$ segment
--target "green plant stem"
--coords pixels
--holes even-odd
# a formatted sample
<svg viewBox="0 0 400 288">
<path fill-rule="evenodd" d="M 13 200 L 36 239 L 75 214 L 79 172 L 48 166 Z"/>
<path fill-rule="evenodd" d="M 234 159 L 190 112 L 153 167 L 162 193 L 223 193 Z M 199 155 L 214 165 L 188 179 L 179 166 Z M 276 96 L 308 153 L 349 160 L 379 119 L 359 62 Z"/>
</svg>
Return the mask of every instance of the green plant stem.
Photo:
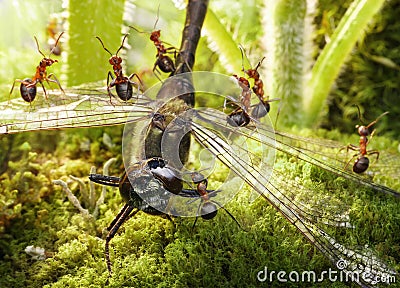
<svg viewBox="0 0 400 288">
<path fill-rule="evenodd" d="M 327 44 L 318 58 L 312 71 L 312 76 L 307 86 L 303 99 L 303 108 L 305 113 L 304 126 L 313 126 L 317 121 L 323 110 L 324 105 L 333 83 L 337 77 L 343 64 L 365 28 L 371 20 L 374 15 L 381 9 L 385 1 L 383 0 L 355 0 L 349 8 L 340 22 L 337 28 L 332 35 L 331 41 Z"/>
<path fill-rule="evenodd" d="M 124 1 L 120 0 L 114 1 L 108 1 L 104 0 L 96 1 L 87 1 L 71 0 L 69 3 L 69 27 L 68 31 L 69 41 L 67 78 L 68 76 L 68 86 L 78 85 L 84 83 L 106 79 L 107 75 L 107 71 L 112 70 L 108 62 L 109 55 L 101 46 L 95 36 L 99 36 L 102 40 L 107 48 L 114 54 L 121 44 L 121 28 L 122 26 Z M 91 14 L 91 18 L 87 17 Z"/>
</svg>

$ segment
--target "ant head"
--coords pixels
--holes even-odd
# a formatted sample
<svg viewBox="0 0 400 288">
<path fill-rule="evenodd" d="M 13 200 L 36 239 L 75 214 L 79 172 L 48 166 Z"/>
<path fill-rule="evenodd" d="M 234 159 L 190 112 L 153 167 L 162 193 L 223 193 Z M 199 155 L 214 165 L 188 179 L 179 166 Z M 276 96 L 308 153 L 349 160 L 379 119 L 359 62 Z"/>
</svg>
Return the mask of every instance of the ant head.
<svg viewBox="0 0 400 288">
<path fill-rule="evenodd" d="M 39 66 L 40 65 L 42 67 L 48 67 L 52 65 L 53 64 L 58 62 L 58 60 L 54 59 L 55 60 L 48 58 L 43 58 L 40 62 Z"/>
<path fill-rule="evenodd" d="M 122 63 L 122 58 L 118 56 L 114 55 L 115 56 L 111 56 L 109 60 L 109 63 L 114 66 L 118 65 Z"/>
<path fill-rule="evenodd" d="M 361 125 L 356 125 L 356 127 L 360 136 L 367 136 L 369 135 L 369 131 L 368 127 L 367 127 L 363 125 L 359 126 Z"/>
<path fill-rule="evenodd" d="M 216 206 L 214 203 L 210 202 L 204 202 L 201 208 L 201 216 L 204 220 L 208 220 L 212 219 L 216 216 L 218 211 Z"/>
<path fill-rule="evenodd" d="M 239 85 L 241 89 L 247 89 L 245 88 L 249 89 L 250 88 L 250 84 L 248 80 L 247 79 L 243 77 L 239 77 L 235 74 L 232 75 L 232 76 L 237 79 Z"/>
<path fill-rule="evenodd" d="M 155 41 L 157 41 L 160 37 L 160 30 L 156 30 L 152 32 L 150 36 L 150 40 L 154 42 Z"/>
</svg>

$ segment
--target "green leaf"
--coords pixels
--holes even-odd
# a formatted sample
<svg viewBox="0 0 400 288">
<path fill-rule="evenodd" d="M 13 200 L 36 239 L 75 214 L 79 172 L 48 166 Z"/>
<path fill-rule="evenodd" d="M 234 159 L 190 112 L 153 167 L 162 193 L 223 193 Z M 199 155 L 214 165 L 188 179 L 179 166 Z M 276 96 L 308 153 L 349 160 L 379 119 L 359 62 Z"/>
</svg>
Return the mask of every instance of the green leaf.
<svg viewBox="0 0 400 288">
<path fill-rule="evenodd" d="M 337 77 L 343 64 L 353 48 L 363 31 L 371 20 L 373 16 L 377 13 L 385 2 L 384 0 L 355 0 L 346 12 L 339 25 L 332 36 L 331 41 L 325 46 L 317 60 L 312 72 L 312 76 L 305 91 L 303 99 L 303 108 L 305 112 L 305 126 L 312 126 L 316 121 L 320 115 L 325 103 L 333 83 Z"/>
<path fill-rule="evenodd" d="M 95 36 L 99 36 L 104 43 L 105 47 L 114 54 L 121 45 L 121 30 L 123 21 L 124 1 L 120 0 L 114 1 L 108 1 L 104 0 L 96 1 L 87 1 L 71 0 L 69 3 L 69 28 L 68 33 L 69 39 L 68 70 L 67 68 L 68 86 L 78 85 L 79 84 L 101 80 L 107 78 L 107 71 L 111 70 L 111 65 L 107 62 L 110 56 L 103 48 Z"/>
<path fill-rule="evenodd" d="M 205 20 L 204 25 L 204 31 L 208 38 L 209 45 L 210 49 L 218 53 L 219 59 L 229 73 L 239 73 L 242 69 L 242 56 L 239 48 L 237 43 L 233 40 L 232 34 L 226 30 L 225 26 L 221 24 L 221 23 L 217 17 L 211 9 L 208 9 Z M 246 55 L 244 55 L 244 67 L 250 67 L 250 64 L 247 59 Z"/>
</svg>

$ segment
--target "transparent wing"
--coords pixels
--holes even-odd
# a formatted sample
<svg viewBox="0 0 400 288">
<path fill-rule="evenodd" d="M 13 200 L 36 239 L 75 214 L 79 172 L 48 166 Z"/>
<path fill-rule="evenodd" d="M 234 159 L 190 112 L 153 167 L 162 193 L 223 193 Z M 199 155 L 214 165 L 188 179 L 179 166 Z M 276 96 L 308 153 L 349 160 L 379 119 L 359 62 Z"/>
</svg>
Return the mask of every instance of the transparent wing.
<svg viewBox="0 0 400 288">
<path fill-rule="evenodd" d="M 284 144 L 301 149 L 303 153 L 322 162 L 326 162 L 338 171 L 345 170 L 353 174 L 352 167 L 357 157 L 357 151 L 349 150 L 346 149 L 347 145 L 336 141 L 303 137 L 279 131 L 275 131 L 277 139 Z M 361 179 L 373 179 L 377 182 L 382 184 L 388 186 L 387 177 L 393 179 L 399 179 L 399 182 L 390 185 L 400 189 L 400 150 L 388 152 L 384 151 L 379 153 L 379 158 L 374 155 L 367 156 L 370 161 L 369 169 L 363 174 L 355 174 Z M 373 150 L 372 145 L 379 143 L 379 138 L 374 136 L 367 148 L 369 150 Z M 358 143 L 351 143 L 355 145 Z"/>
<path fill-rule="evenodd" d="M 333 141 L 323 141 L 312 139 L 304 138 L 282 132 L 275 131 L 272 127 L 260 124 L 256 129 L 249 126 L 243 127 L 233 127 L 226 123 L 226 116 L 222 113 L 215 113 L 215 110 L 205 110 L 199 111 L 199 115 L 206 121 L 214 123 L 222 129 L 230 129 L 234 133 L 261 143 L 267 146 L 307 162 L 334 174 L 356 182 L 371 188 L 377 191 L 392 195 L 399 198 L 400 193 L 397 191 L 374 181 L 368 174 L 364 175 L 357 174 L 348 169 L 344 169 L 347 162 L 343 161 L 343 157 L 338 155 L 338 151 L 345 146 Z M 375 174 L 380 175 L 385 172 L 378 172 L 376 167 Z M 397 156 L 390 155 L 391 159 L 396 159 Z M 382 155 L 382 163 L 386 156 Z"/>
<path fill-rule="evenodd" d="M 243 134 L 239 133 L 240 129 L 227 126 L 224 114 L 218 114 L 215 110 L 210 114 L 205 110 L 194 116 L 190 123 L 186 121 L 186 125 L 190 125 L 194 138 L 203 146 L 213 153 L 215 157 L 231 169 L 266 200 L 272 205 L 309 240 L 314 245 L 335 264 L 345 260 L 346 266 L 342 271 L 364 275 L 368 274 L 370 278 L 362 278 L 353 280 L 360 285 L 371 285 L 371 279 L 385 275 L 395 275 L 395 272 L 390 269 L 368 248 L 359 248 L 347 247 L 339 243 L 330 233 L 336 229 L 340 229 L 339 236 L 343 233 L 355 233 L 351 222 L 344 213 L 349 207 L 345 203 L 340 211 L 335 213 L 335 209 L 329 209 L 328 204 L 325 208 L 321 203 L 315 202 L 310 206 L 296 197 L 296 188 L 305 190 L 306 196 L 318 192 L 317 189 L 311 190 L 299 185 L 291 187 L 294 182 L 280 179 L 284 176 L 275 169 L 272 177 L 265 177 L 263 170 L 259 170 L 236 154 L 232 147 L 233 143 L 229 143 L 220 137 L 220 130 L 224 127 L 245 138 L 256 141 L 260 141 L 257 134 L 253 130 Z M 319 163 L 304 156 L 302 150 L 291 147 L 289 152 L 283 142 L 277 141 L 276 146 L 285 153 L 300 155 L 314 164 Z M 207 127 L 210 122 L 214 125 L 219 122 L 221 126 L 217 131 Z M 272 142 L 271 139 L 264 139 L 264 143 Z M 374 187 L 373 183 L 366 182 L 366 185 Z M 323 198 L 316 197 L 317 201 L 324 201 Z M 340 202 L 339 198 L 337 204 L 332 205 L 336 208 Z M 264 127 L 264 133 L 270 128 Z M 325 198 L 331 203 L 331 199 Z M 208 118 L 203 118 L 204 114 Z"/>
<path fill-rule="evenodd" d="M 60 129 L 118 125 L 126 123 L 129 116 L 129 121 L 133 121 L 140 120 L 149 116 L 152 112 L 152 108 L 148 105 L 149 101 L 141 96 L 135 99 L 135 103 L 123 102 L 117 99 L 110 99 L 105 90 L 87 89 L 81 89 L 78 88 L 66 90 L 64 94 L 57 90 L 49 91 L 48 100 L 43 97 L 38 97 L 31 103 L 24 102 L 22 99 L 15 99 L 0 103 L 0 134 L 8 134 L 28 131 Z"/>
</svg>

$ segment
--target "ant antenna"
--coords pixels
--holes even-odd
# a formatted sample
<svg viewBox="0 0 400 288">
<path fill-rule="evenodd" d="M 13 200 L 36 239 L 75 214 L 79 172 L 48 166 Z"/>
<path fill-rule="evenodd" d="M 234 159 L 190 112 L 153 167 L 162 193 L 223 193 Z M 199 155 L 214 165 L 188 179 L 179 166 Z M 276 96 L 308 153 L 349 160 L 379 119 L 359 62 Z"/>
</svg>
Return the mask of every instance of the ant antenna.
<svg viewBox="0 0 400 288">
<path fill-rule="evenodd" d="M 127 26 L 133 29 L 139 33 L 144 33 L 144 31 L 141 31 L 136 28 L 136 27 L 128 25 L 130 26 Z"/>
<path fill-rule="evenodd" d="M 213 201 L 211 202 L 217 205 L 222 209 L 235 221 L 239 228 L 247 232 L 246 230 L 242 228 L 240 224 L 234 216 L 225 208 L 219 203 L 217 201 Z"/>
<path fill-rule="evenodd" d="M 35 35 L 34 38 L 36 42 L 38 51 L 45 59 L 46 57 L 40 49 L 37 38 L 36 37 Z"/>
<path fill-rule="evenodd" d="M 65 32 L 63 31 L 59 36 L 56 41 L 53 48 L 52 48 L 50 52 L 49 57 L 50 59 L 50 55 L 54 53 L 53 52 L 56 48 L 61 37 Z"/>
<path fill-rule="evenodd" d="M 365 126 L 364 120 L 363 122 L 362 118 L 359 106 L 356 104 L 353 105 L 356 106 L 358 111 L 358 116 L 359 120 L 363 126 L 364 124 Z M 357 127 L 358 126 L 360 125 L 356 125 L 356 129 Z"/>
<path fill-rule="evenodd" d="M 263 57 L 258 63 L 255 69 L 253 70 L 257 70 L 261 65 L 263 61 L 266 57 Z"/>
<path fill-rule="evenodd" d="M 239 44 L 239 48 L 241 52 L 242 67 L 242 71 L 244 71 L 244 49 L 241 44 Z"/>
<path fill-rule="evenodd" d="M 385 112 L 381 114 L 381 115 L 376 118 L 376 120 L 375 120 L 368 125 L 367 128 L 368 128 L 373 125 L 381 118 L 390 112 L 388 111 Z"/>
<path fill-rule="evenodd" d="M 119 52 L 123 47 L 125 39 L 126 39 L 129 34 L 125 34 L 124 38 L 123 38 L 121 46 L 120 46 L 115 55 L 117 56 Z"/>
<path fill-rule="evenodd" d="M 366 126 L 367 129 L 371 127 L 372 125 L 376 124 L 378 120 L 390 112 L 388 111 L 387 111 L 383 113 L 379 116 L 373 121 Z M 361 118 L 361 114 L 359 106 L 355 104 L 356 108 L 357 106 L 359 119 L 362 125 L 365 126 L 365 124 L 362 120 Z M 361 125 L 356 125 L 356 128 L 359 128 L 360 126 Z"/>
<path fill-rule="evenodd" d="M 156 26 L 158 22 L 159 18 L 159 14 L 160 4 L 158 5 L 157 14 L 157 18 L 154 25 L 153 30 L 153 32 L 156 28 Z"/>
<path fill-rule="evenodd" d="M 105 47 L 100 37 L 96 36 L 96 37 L 100 42 L 104 50 L 108 52 L 110 55 L 111 56 L 113 56 L 111 52 Z"/>
</svg>

